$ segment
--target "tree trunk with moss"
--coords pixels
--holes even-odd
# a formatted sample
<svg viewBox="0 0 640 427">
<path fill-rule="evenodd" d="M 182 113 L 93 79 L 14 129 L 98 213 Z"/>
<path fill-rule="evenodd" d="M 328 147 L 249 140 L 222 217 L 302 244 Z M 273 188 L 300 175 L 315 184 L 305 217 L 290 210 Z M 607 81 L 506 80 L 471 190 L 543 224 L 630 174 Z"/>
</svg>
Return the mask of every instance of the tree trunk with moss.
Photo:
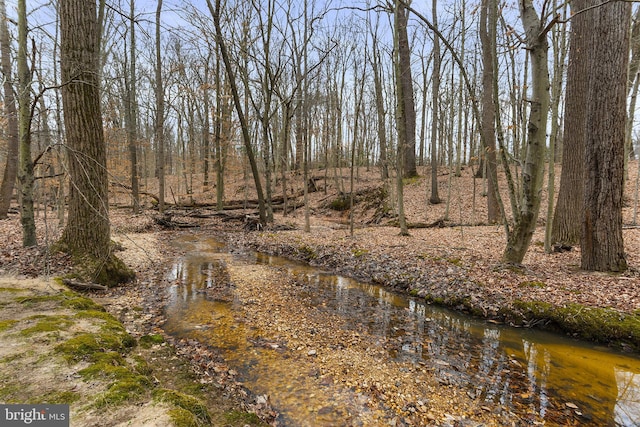
<svg viewBox="0 0 640 427">
<path fill-rule="evenodd" d="M 106 146 L 103 133 L 99 84 L 99 52 L 100 40 L 95 1 L 63 0 L 60 3 L 61 59 L 62 95 L 70 179 L 68 221 L 60 242 L 62 248 L 72 255 L 82 276 L 101 284 L 114 285 L 131 279 L 133 274 L 122 262 L 113 255 L 111 246 L 108 201 L 108 179 L 106 167 Z"/>
</svg>

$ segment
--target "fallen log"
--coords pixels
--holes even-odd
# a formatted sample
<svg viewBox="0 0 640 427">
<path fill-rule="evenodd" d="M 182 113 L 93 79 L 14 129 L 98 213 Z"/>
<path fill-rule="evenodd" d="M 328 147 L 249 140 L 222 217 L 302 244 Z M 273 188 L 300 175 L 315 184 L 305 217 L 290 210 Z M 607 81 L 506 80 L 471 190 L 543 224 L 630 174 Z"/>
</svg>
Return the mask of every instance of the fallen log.
<svg viewBox="0 0 640 427">
<path fill-rule="evenodd" d="M 85 282 L 81 282 L 75 279 L 62 279 L 63 284 L 76 289 L 83 290 L 101 290 L 103 291 L 108 290 L 108 287 L 100 284 Z"/>
<path fill-rule="evenodd" d="M 185 222 L 173 220 L 171 213 L 165 213 L 162 215 L 156 215 L 152 216 L 153 220 L 159 225 L 165 228 L 171 229 L 178 228 L 197 228 L 200 226 L 197 224 L 193 224 Z"/>
<path fill-rule="evenodd" d="M 138 193 L 139 195 L 143 195 L 151 198 L 154 199 L 157 204 L 159 204 L 159 197 L 155 194 L 144 191 L 139 191 Z M 132 191 L 132 187 L 118 182 L 113 182 L 113 180 L 110 184 L 115 187 L 119 187 L 127 190 Z"/>
</svg>

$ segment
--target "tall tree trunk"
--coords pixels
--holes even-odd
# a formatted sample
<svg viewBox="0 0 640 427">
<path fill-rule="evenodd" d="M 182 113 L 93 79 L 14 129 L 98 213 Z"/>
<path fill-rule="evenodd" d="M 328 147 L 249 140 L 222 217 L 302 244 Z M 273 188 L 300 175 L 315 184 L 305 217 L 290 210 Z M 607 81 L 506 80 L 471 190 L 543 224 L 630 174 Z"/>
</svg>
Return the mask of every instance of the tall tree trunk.
<svg viewBox="0 0 640 427">
<path fill-rule="evenodd" d="M 263 192 L 257 164 L 251 143 L 251 138 L 249 132 L 249 128 L 244 113 L 235 79 L 235 74 L 224 42 L 220 20 L 221 3 L 220 0 L 215 0 L 215 9 L 210 0 L 207 0 L 207 4 L 213 19 L 216 32 L 217 43 L 226 69 L 228 81 L 230 86 L 243 137 L 244 144 L 254 180 L 258 199 L 260 222 L 266 224 L 267 220 L 265 204 Z"/>
<path fill-rule="evenodd" d="M 156 167 L 159 186 L 159 192 L 158 196 L 159 200 L 158 207 L 160 213 L 164 212 L 165 206 L 165 152 L 164 129 L 164 90 L 162 78 L 161 45 L 160 28 L 161 30 L 160 22 L 163 0 L 158 0 L 155 17 L 156 23 L 155 48 L 155 57 L 156 61 L 155 74 L 156 115 L 155 128 L 155 140 L 157 148 L 157 163 Z"/>
<path fill-rule="evenodd" d="M 404 87 L 400 78 L 401 70 L 399 50 L 399 31 L 400 25 L 398 22 L 400 15 L 397 11 L 400 3 L 396 0 L 396 4 L 394 40 L 395 55 L 394 59 L 396 70 L 396 116 L 397 136 L 396 177 L 396 181 L 398 204 L 398 217 L 400 230 L 400 234 L 405 236 L 409 234 L 405 216 L 404 207 L 403 182 L 405 155 L 404 155 L 407 143 L 406 121 L 404 117 L 406 113 L 405 111 L 406 105 L 403 100 L 404 98 Z"/>
<path fill-rule="evenodd" d="M 129 150 L 131 181 L 131 185 L 133 212 L 136 214 L 140 212 L 139 185 L 137 151 L 138 150 L 137 143 L 138 134 L 137 129 L 137 98 L 136 94 L 137 90 L 136 57 L 135 26 L 135 0 L 130 0 L 130 13 L 129 20 L 130 42 L 130 52 L 129 71 L 125 70 L 126 101 L 126 112 L 125 112 L 127 131 L 127 139 Z"/>
<path fill-rule="evenodd" d="M 481 5 L 480 22 L 480 37 L 482 48 L 482 62 L 483 66 L 482 83 L 483 90 L 482 95 L 482 122 L 483 138 L 485 142 L 485 163 L 488 181 L 487 199 L 488 223 L 493 224 L 500 222 L 501 218 L 497 195 L 498 188 L 497 181 L 496 137 L 495 130 L 497 102 L 494 102 L 494 84 L 495 74 L 493 56 L 496 40 L 496 19 L 494 14 L 497 13 L 496 0 L 483 0 Z"/>
<path fill-rule="evenodd" d="M 224 154 L 222 137 L 223 121 L 227 114 L 223 114 L 223 105 L 226 106 L 223 102 L 222 81 L 219 52 L 219 48 L 216 46 L 216 57 L 215 80 L 216 102 L 214 122 L 214 143 L 215 159 L 216 181 L 216 206 L 217 210 L 222 210 L 224 202 L 224 165 L 225 167 L 223 152 Z"/>
<path fill-rule="evenodd" d="M 553 212 L 555 199 L 555 174 L 556 152 L 559 130 L 559 108 L 562 95 L 564 71 L 567 48 L 567 38 L 565 29 L 557 26 L 552 30 L 554 62 L 553 78 L 551 84 L 551 120 L 548 156 L 549 160 L 547 190 L 547 219 L 545 225 L 545 231 L 544 246 L 546 254 L 552 251 Z M 562 8 L 563 19 L 566 19 L 567 11 L 566 3 Z M 557 0 L 554 0 L 554 10 L 557 5 Z"/>
<path fill-rule="evenodd" d="M 402 96 L 399 102 L 403 102 L 404 138 L 403 155 L 404 159 L 403 174 L 404 178 L 411 178 L 417 176 L 415 148 L 416 150 L 416 118 L 412 79 L 411 68 L 411 55 L 407 32 L 408 14 L 408 10 L 404 7 L 402 2 L 396 1 L 395 9 L 398 43 L 397 47 L 398 51 L 398 77 L 402 90 Z"/>
<path fill-rule="evenodd" d="M 590 18 L 590 46 L 589 75 L 586 125 L 585 154 L 584 217 L 581 239 L 581 267 L 586 270 L 609 271 L 624 271 L 627 267 L 624 251 L 622 229 L 622 214 L 624 171 L 624 151 L 626 116 L 626 100 L 630 36 L 631 3 L 625 2 L 612 2 L 600 6 Z"/>
<path fill-rule="evenodd" d="M 386 126 L 385 122 L 386 116 L 383 93 L 383 88 L 381 80 L 381 74 L 379 68 L 379 53 L 377 45 L 377 37 L 374 33 L 373 38 L 373 45 L 372 49 L 373 65 L 372 64 L 373 71 L 375 94 L 375 100 L 377 116 L 377 131 L 379 144 L 380 156 L 381 178 L 385 181 L 389 178 L 387 152 Z"/>
<path fill-rule="evenodd" d="M 209 92 L 210 70 L 210 62 L 212 54 L 211 50 L 209 50 L 204 66 L 204 81 L 202 86 L 203 94 L 203 103 L 202 108 L 203 112 L 202 121 L 202 146 L 203 168 L 203 190 L 207 191 L 209 185 L 210 163 L 210 156 L 211 152 L 210 145 L 210 99 Z"/>
<path fill-rule="evenodd" d="M 458 123 L 456 149 L 456 164 L 455 177 L 461 177 L 461 166 L 465 158 L 465 154 L 463 150 L 463 138 L 466 146 L 466 129 L 468 125 L 467 120 L 464 121 L 465 133 L 464 138 L 462 133 L 463 126 L 463 122 L 462 118 L 463 114 L 463 101 L 464 87 L 462 83 L 463 77 L 462 71 L 460 70 L 458 98 L 458 106 L 457 119 Z M 466 28 L 465 24 L 466 10 L 466 0 L 462 0 L 462 3 L 460 7 L 461 20 L 460 27 L 461 40 L 460 41 L 460 60 L 464 64 L 465 56 Z M 468 118 L 468 115 L 465 111 L 465 117 Z"/>
<path fill-rule="evenodd" d="M 584 53 L 590 50 L 589 43 L 589 34 L 590 30 L 589 17 L 595 10 L 583 11 L 596 4 L 596 0 L 571 0 L 572 13 L 568 68 L 566 86 L 562 157 L 562 165 L 559 191 L 553 221 L 551 244 L 571 246 L 577 244 L 580 238 L 582 228 L 584 156 L 584 145 L 586 126 L 586 107 L 589 71 L 588 66 L 588 56 Z"/>
<path fill-rule="evenodd" d="M 82 263 L 80 267 L 90 279 L 102 284 L 113 285 L 130 279 L 134 275 L 111 252 L 108 200 L 108 177 L 106 167 L 106 145 L 104 139 L 100 101 L 99 54 L 100 38 L 96 16 L 96 5 L 94 1 L 72 0 L 61 0 L 60 6 L 61 48 L 61 75 L 63 83 L 62 94 L 65 129 L 67 138 L 70 180 L 68 221 L 61 240 L 66 250 Z"/>
<path fill-rule="evenodd" d="M 304 25 L 303 38 L 304 42 L 303 46 L 302 57 L 303 74 L 304 78 L 302 92 L 302 113 L 304 125 L 303 138 L 303 147 L 304 151 L 303 162 L 304 193 L 303 197 L 304 201 L 304 230 L 307 234 L 311 231 L 310 220 L 310 206 L 308 193 L 309 165 L 311 160 L 310 155 L 310 128 L 309 105 L 309 81 L 306 77 L 308 74 L 308 38 L 310 27 L 308 8 L 309 4 L 308 0 L 304 0 Z M 298 75 L 298 80 L 302 77 Z"/>
<path fill-rule="evenodd" d="M 37 245 L 34 211 L 33 192 L 34 182 L 33 161 L 31 157 L 31 134 L 30 129 L 31 121 L 30 106 L 31 100 L 31 89 L 30 85 L 31 75 L 27 61 L 27 21 L 25 0 L 18 0 L 18 55 L 17 59 L 18 81 L 19 127 L 18 131 L 19 139 L 19 164 L 18 175 L 20 186 L 20 208 L 23 237 L 23 246 L 27 247 Z"/>
<path fill-rule="evenodd" d="M 630 99 L 627 120 L 625 148 L 625 181 L 628 177 L 628 160 L 636 157 L 633 146 L 632 134 L 633 124 L 635 117 L 635 110 L 638 90 L 640 83 L 640 8 L 638 8 L 635 13 L 633 20 L 631 36 L 631 48 L 632 56 L 629 65 L 628 88 Z"/>
<path fill-rule="evenodd" d="M 4 98 L 4 110 L 7 123 L 7 131 L 6 135 L 7 143 L 7 155 L 2 182 L 0 185 L 0 219 L 7 218 L 18 171 L 18 155 L 19 143 L 18 120 L 16 105 L 12 83 L 11 54 L 10 38 L 7 23 L 6 7 L 5 0 L 0 0 L 0 64 L 4 78 L 3 86 Z"/>
<path fill-rule="evenodd" d="M 547 35 L 534 7 L 532 0 L 520 0 L 520 10 L 523 26 L 525 30 L 527 47 L 531 57 L 533 90 L 530 102 L 531 108 L 528 125 L 527 151 L 522 172 L 522 199 L 519 212 L 514 212 L 515 225 L 508 238 L 507 244 L 503 256 L 504 261 L 511 263 L 521 263 L 530 244 L 535 228 L 540 207 L 541 191 L 544 173 L 544 157 L 546 146 L 547 117 L 550 104 L 548 62 L 548 46 Z"/>
<path fill-rule="evenodd" d="M 434 37 L 433 55 L 434 59 L 432 82 L 433 87 L 432 92 L 432 116 L 430 164 L 431 164 L 431 192 L 429 200 L 430 204 L 437 204 L 441 202 L 438 192 L 437 170 L 438 166 L 437 156 L 438 144 L 439 110 L 440 69 L 441 65 L 440 38 Z M 433 24 L 437 28 L 437 0 L 432 0 Z"/>
</svg>

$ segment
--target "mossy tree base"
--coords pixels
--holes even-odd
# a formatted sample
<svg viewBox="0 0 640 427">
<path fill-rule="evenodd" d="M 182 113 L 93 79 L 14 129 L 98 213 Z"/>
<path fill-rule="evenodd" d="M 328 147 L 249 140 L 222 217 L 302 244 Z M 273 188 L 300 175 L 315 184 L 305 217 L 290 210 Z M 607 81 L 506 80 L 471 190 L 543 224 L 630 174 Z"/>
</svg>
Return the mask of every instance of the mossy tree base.
<svg viewBox="0 0 640 427">
<path fill-rule="evenodd" d="M 74 263 L 74 267 L 73 271 L 68 278 L 78 279 L 82 281 L 95 283 L 109 287 L 114 287 L 129 282 L 135 278 L 135 272 L 126 265 L 123 261 L 113 254 L 113 249 L 109 254 L 105 254 L 98 257 L 86 253 L 82 254 L 71 251 L 68 246 L 59 241 L 52 249 L 70 254 Z"/>
</svg>

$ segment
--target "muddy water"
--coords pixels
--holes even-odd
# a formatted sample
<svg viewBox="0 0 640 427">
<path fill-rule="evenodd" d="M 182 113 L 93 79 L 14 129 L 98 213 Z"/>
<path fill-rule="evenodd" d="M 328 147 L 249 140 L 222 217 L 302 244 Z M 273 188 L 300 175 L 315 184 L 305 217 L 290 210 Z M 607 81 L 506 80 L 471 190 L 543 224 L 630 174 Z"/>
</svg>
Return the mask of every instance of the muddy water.
<svg viewBox="0 0 640 427">
<path fill-rule="evenodd" d="M 463 398 L 495 417 L 530 422 L 543 421 L 550 425 L 640 425 L 640 359 L 552 334 L 501 326 L 426 305 L 416 300 L 388 292 L 379 287 L 332 275 L 280 258 L 259 254 L 234 254 L 217 242 L 202 237 L 185 236 L 173 243 L 186 254 L 175 261 L 171 273 L 165 330 L 178 337 L 197 339 L 219 349 L 247 387 L 257 394 L 267 394 L 276 408 L 282 413 L 281 422 L 287 425 L 399 425 L 424 409 L 422 400 L 415 398 L 401 408 L 393 404 L 384 393 L 362 380 L 338 380 L 318 363 L 331 363 L 336 354 L 350 350 L 345 342 L 353 337 L 367 342 L 364 358 L 371 357 L 370 370 L 380 369 L 386 377 L 397 377 L 396 385 L 405 390 L 406 377 L 427 384 L 434 381 L 438 386 L 423 390 L 424 395 L 442 390 L 460 390 Z M 295 321 L 271 325 L 283 334 L 271 334 L 258 323 L 251 322 L 252 305 L 262 303 L 233 289 L 233 275 L 265 268 L 273 270 L 295 284 L 295 288 L 283 288 L 282 293 L 292 294 L 301 304 L 300 314 L 309 310 L 316 318 L 305 330 L 319 347 L 304 345 L 301 332 L 285 333 L 284 329 L 297 331 Z M 437 424 L 456 418 L 450 407 L 444 419 L 436 413 L 428 419 Z M 223 294 L 207 292 L 230 281 L 231 288 L 224 298 L 217 298 Z M 320 335 L 344 337 L 322 349 Z M 287 309 L 275 303 L 269 308 L 275 318 Z M 260 283 L 254 283 L 256 295 L 260 293 Z M 345 376 L 354 375 L 346 368 L 341 368 Z M 372 395 L 377 393 L 384 398 L 375 400 Z M 328 356 L 316 358 L 316 353 Z"/>
</svg>

